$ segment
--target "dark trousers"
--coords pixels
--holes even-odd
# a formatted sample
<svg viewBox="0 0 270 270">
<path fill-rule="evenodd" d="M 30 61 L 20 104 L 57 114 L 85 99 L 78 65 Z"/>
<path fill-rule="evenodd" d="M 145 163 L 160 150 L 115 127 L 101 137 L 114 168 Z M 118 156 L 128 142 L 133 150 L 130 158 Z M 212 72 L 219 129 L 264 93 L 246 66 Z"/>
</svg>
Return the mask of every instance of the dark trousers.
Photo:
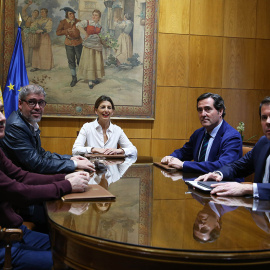
<svg viewBox="0 0 270 270">
<path fill-rule="evenodd" d="M 32 205 L 26 207 L 22 207 L 18 209 L 17 210 L 18 214 L 22 217 L 24 221 L 33 222 L 35 226 L 34 230 L 43 233 L 48 233 L 48 226 L 47 217 L 44 204 L 42 203 L 38 204 Z"/>
<path fill-rule="evenodd" d="M 51 251 L 51 246 L 49 236 L 46 234 L 41 233 L 29 230 L 23 225 L 19 228 L 23 230 L 23 238 L 22 242 L 17 242 L 13 244 L 11 249 L 12 255 L 12 265 L 14 270 L 51 270 L 53 263 Z M 0 246 L 0 269 L 2 269 L 4 263 L 4 259 L 5 249 L 1 243 Z"/>
<path fill-rule="evenodd" d="M 82 51 L 82 44 L 80 44 L 76 46 L 71 46 L 65 45 L 67 58 L 68 60 L 69 68 L 71 69 L 75 69 L 76 67 L 76 61 L 78 66 L 79 64 Z"/>
</svg>

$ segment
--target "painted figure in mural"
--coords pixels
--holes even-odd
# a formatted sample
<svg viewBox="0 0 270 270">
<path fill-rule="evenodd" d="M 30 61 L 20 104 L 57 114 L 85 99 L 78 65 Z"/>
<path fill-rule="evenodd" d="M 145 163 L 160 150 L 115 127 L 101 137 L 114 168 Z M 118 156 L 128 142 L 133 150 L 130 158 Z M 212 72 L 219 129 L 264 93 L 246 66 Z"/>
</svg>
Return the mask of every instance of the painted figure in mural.
<svg viewBox="0 0 270 270">
<path fill-rule="evenodd" d="M 114 38 L 118 40 L 118 39 L 120 35 L 123 31 L 123 27 L 121 27 L 123 20 L 123 18 L 121 14 L 115 14 L 114 21 Z"/>
<path fill-rule="evenodd" d="M 74 17 L 76 12 L 70 7 L 66 7 L 59 10 L 65 10 L 65 19 L 60 21 L 60 22 L 56 31 L 57 36 L 65 35 L 66 36 L 65 40 L 65 44 L 66 54 L 68 60 L 68 64 L 71 72 L 72 78 L 70 85 L 72 87 L 76 85 L 77 81 L 76 66 L 76 62 L 79 67 L 79 64 L 82 51 L 82 39 L 80 35 L 80 31 L 76 28 L 76 24 L 81 21 Z"/>
<path fill-rule="evenodd" d="M 83 47 L 82 54 L 79 66 L 78 75 L 82 77 L 86 80 L 88 80 L 89 89 L 93 89 L 94 85 L 101 83 L 98 79 L 103 77 L 105 74 L 103 58 L 102 51 L 103 46 L 102 46 L 100 38 L 98 34 L 101 32 L 101 26 L 99 22 L 102 13 L 98 10 L 94 10 L 92 13 L 92 20 L 84 20 L 76 24 L 76 26 L 80 31 L 83 38 L 83 44 L 82 42 Z"/>
<path fill-rule="evenodd" d="M 123 32 L 119 35 L 118 40 L 118 44 L 119 46 L 116 52 L 117 63 L 120 64 L 126 63 L 128 62 L 128 58 L 131 58 L 133 53 L 132 52 L 132 44 L 130 34 L 133 28 L 133 22 L 131 21 L 131 17 L 127 12 L 124 16 L 124 20 L 120 22 L 116 23 L 118 24 L 116 28 L 121 30 Z"/>
<path fill-rule="evenodd" d="M 43 7 L 40 11 L 41 18 L 37 19 L 36 21 L 32 23 L 31 28 L 36 28 L 36 34 L 38 34 L 40 39 L 39 46 L 33 49 L 32 66 L 31 73 L 40 69 L 47 70 L 51 70 L 53 67 L 53 56 L 52 52 L 51 39 L 49 34 L 52 30 L 52 19 L 47 17 L 48 13 L 48 9 L 44 8 Z"/>
<path fill-rule="evenodd" d="M 123 12 L 123 6 L 121 2 L 118 0 L 114 1 L 104 1 L 105 8 L 103 12 L 102 13 L 101 23 L 102 25 L 102 29 L 104 33 L 108 33 L 112 36 L 113 36 L 117 39 L 120 34 L 120 32 L 118 36 L 117 35 L 115 32 L 115 18 L 122 18 Z"/>
<path fill-rule="evenodd" d="M 24 35 L 23 43 L 23 47 L 25 59 L 25 62 L 26 66 L 31 65 L 32 63 L 32 56 L 33 50 L 29 43 L 29 40 L 28 35 L 31 34 L 30 29 L 32 23 L 36 21 L 39 15 L 39 11 L 37 10 L 33 10 L 31 14 L 31 16 L 29 16 L 27 12 L 27 8 L 33 3 L 32 0 L 29 0 L 27 4 L 22 8 L 22 17 L 25 22 L 25 26 L 23 31 Z"/>
</svg>

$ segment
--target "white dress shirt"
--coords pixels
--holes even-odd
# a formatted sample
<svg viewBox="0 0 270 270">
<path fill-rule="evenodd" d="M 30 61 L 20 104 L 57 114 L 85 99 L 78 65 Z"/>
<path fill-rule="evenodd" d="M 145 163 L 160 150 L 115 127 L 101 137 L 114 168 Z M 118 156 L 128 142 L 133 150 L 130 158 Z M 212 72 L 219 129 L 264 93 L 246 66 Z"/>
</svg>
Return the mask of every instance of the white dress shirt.
<svg viewBox="0 0 270 270">
<path fill-rule="evenodd" d="M 124 151 L 126 156 L 137 155 L 137 151 L 136 147 L 132 144 L 122 129 L 118 126 L 114 124 L 110 123 L 109 127 L 106 132 L 108 139 L 106 143 L 104 143 L 103 131 L 100 125 L 96 119 L 95 121 L 91 122 L 85 123 L 81 129 L 79 134 L 73 146 L 72 153 L 74 155 L 90 153 L 92 148 L 117 148 L 118 144 Z"/>
<path fill-rule="evenodd" d="M 262 182 L 263 183 L 269 183 L 269 176 L 270 160 L 270 154 L 266 160 L 266 163 L 264 176 Z M 255 198 L 259 198 L 259 194 L 258 190 L 257 183 L 253 183 L 253 197 Z"/>
</svg>

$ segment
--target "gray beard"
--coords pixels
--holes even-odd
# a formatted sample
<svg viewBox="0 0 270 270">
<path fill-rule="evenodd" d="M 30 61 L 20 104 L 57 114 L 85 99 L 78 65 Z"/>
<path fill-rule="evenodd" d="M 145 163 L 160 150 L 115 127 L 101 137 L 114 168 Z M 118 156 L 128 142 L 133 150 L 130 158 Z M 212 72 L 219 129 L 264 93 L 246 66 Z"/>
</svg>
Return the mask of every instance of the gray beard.
<svg viewBox="0 0 270 270">
<path fill-rule="evenodd" d="M 41 121 L 42 116 L 38 117 L 40 118 L 35 118 L 31 116 L 25 119 L 34 126 L 35 124 Z"/>
</svg>

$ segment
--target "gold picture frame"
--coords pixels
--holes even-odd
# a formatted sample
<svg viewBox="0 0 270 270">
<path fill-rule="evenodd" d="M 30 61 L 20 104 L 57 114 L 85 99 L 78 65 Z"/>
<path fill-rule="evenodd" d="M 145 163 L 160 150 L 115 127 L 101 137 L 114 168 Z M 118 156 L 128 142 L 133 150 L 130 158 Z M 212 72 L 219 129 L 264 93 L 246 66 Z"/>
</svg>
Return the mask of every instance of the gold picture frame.
<svg viewBox="0 0 270 270">
<path fill-rule="evenodd" d="M 103 94 L 111 97 L 115 104 L 116 109 L 114 114 L 114 118 L 125 119 L 146 119 L 153 120 L 155 115 L 156 72 L 158 12 L 158 0 L 74 0 L 70 1 L 66 0 L 32 0 L 33 4 L 26 9 L 29 16 L 34 9 L 40 10 L 44 8 L 48 8 L 48 16 L 52 21 L 53 26 L 50 33 L 53 59 L 53 67 L 49 70 L 40 70 L 32 72 L 31 63 L 26 62 L 29 82 L 41 85 L 47 93 L 46 99 L 48 103 L 44 113 L 44 117 L 57 117 L 94 118 L 94 101 Z M 132 57 L 125 63 L 114 65 L 118 59 L 114 54 L 119 50 L 119 37 L 114 39 L 118 46 L 117 48 L 103 48 L 103 54 L 105 69 L 105 76 L 101 79 L 101 83 L 90 90 L 86 81 L 79 77 L 78 82 L 74 87 L 70 87 L 71 76 L 69 71 L 64 44 L 64 37 L 60 37 L 55 34 L 58 23 L 65 18 L 65 12 L 60 10 L 68 5 L 76 11 L 76 17 L 83 19 L 89 18 L 94 9 L 100 9 L 102 14 L 100 24 L 106 30 L 104 34 L 114 33 L 112 28 L 115 23 L 117 13 L 119 18 L 123 18 L 124 14 L 129 13 L 133 26 L 132 30 L 129 35 L 132 43 Z M 15 41 L 17 25 L 16 18 L 29 0 L 11 0 L 5 2 L 1 0 L 1 11 L 4 5 L 5 17 L 1 19 L 1 30 L 5 33 L 3 39 L 3 69 L 1 84 L 3 90 Z M 21 26 L 23 31 L 25 26 L 23 21 Z M 23 35 L 23 40 L 29 39 Z M 110 27 L 108 19 L 110 15 Z M 112 62 L 110 56 L 114 57 Z"/>
</svg>

